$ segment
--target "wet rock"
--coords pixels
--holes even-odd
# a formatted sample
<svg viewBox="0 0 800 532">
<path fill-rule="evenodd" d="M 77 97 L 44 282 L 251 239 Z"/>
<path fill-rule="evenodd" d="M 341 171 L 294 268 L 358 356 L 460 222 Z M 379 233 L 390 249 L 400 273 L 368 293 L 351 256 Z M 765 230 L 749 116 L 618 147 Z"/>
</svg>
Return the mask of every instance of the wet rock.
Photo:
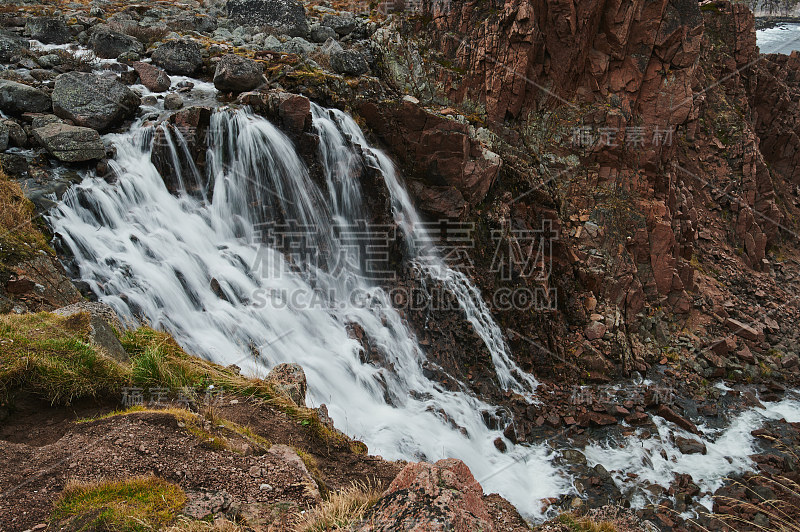
<svg viewBox="0 0 800 532">
<path fill-rule="evenodd" d="M 162 68 L 171 74 L 191 76 L 197 72 L 203 65 L 202 50 L 200 46 L 197 42 L 189 40 L 177 40 L 167 42 L 158 47 L 152 54 L 151 58 L 154 64 Z"/>
<path fill-rule="evenodd" d="M 331 68 L 338 73 L 353 76 L 358 76 L 364 74 L 369 71 L 369 66 L 363 54 L 359 52 L 351 50 L 343 50 L 343 51 L 332 53 L 330 59 Z"/>
<path fill-rule="evenodd" d="M 305 406 L 305 398 L 307 390 L 307 382 L 305 374 L 301 366 L 295 363 L 286 363 L 275 366 L 269 373 L 266 380 L 272 383 L 287 394 L 298 406 Z"/>
<path fill-rule="evenodd" d="M 507 452 L 507 446 L 505 442 L 502 438 L 498 437 L 493 442 L 494 445 L 497 450 L 503 453 Z"/>
<path fill-rule="evenodd" d="M 141 55 L 144 51 L 144 46 L 134 37 L 121 33 L 113 31 L 106 26 L 95 27 L 95 29 L 90 39 L 89 44 L 92 49 L 98 57 L 108 59 L 113 59 L 127 53 L 133 53 Z"/>
<path fill-rule="evenodd" d="M 682 454 L 701 454 L 705 455 L 707 452 L 706 445 L 702 441 L 691 438 L 685 438 L 678 436 L 675 440 L 676 445 Z"/>
<path fill-rule="evenodd" d="M 230 54 L 221 58 L 217 66 L 213 81 L 216 88 L 221 91 L 226 92 L 240 93 L 254 89 L 264 82 L 263 75 L 263 66 L 254 60 Z"/>
<path fill-rule="evenodd" d="M 103 77 L 90 73 L 70 72 L 59 76 L 56 80 L 52 96 L 54 113 L 59 117 L 71 120 L 77 125 L 92 128 L 102 132 L 135 114 L 140 104 L 140 98 L 126 86 L 113 77 Z"/>
<path fill-rule="evenodd" d="M 139 77 L 142 84 L 149 90 L 153 92 L 165 92 L 171 85 L 171 80 L 165 71 L 157 67 L 147 63 L 139 62 L 134 62 L 132 66 Z"/>
<path fill-rule="evenodd" d="M 324 16 L 322 20 L 322 25 L 332 29 L 340 36 L 345 36 L 353 32 L 356 27 L 356 19 L 352 13 L 346 13 L 342 14 L 329 14 Z"/>
<path fill-rule="evenodd" d="M 277 30 L 291 36 L 306 36 L 308 32 L 308 24 L 303 4 L 297 0 L 228 0 L 226 6 L 228 17 L 239 23 L 271 26 Z"/>
<path fill-rule="evenodd" d="M 38 40 L 45 44 L 58 44 L 56 45 L 66 44 L 72 41 L 72 35 L 63 20 L 55 18 L 37 17 L 27 22 L 25 26 L 25 33 L 33 39 Z"/>
<path fill-rule="evenodd" d="M 38 113 L 50 111 L 51 106 L 51 98 L 44 92 L 28 85 L 6 80 L 0 80 L 0 111 L 14 115 L 20 115 L 24 113 Z"/>
<path fill-rule="evenodd" d="M 656 408 L 655 414 L 667 420 L 688 431 L 700 435 L 699 431 L 694 423 L 680 415 L 666 405 L 662 404 Z"/>
<path fill-rule="evenodd" d="M 337 32 L 330 27 L 318 24 L 313 24 L 310 29 L 310 38 L 312 42 L 317 43 L 325 43 L 329 39 L 337 39 Z"/>
<path fill-rule="evenodd" d="M 484 500 L 482 488 L 464 463 L 455 459 L 446 459 L 434 463 L 410 463 L 399 473 L 383 496 L 372 508 L 360 524 L 353 529 L 360 532 L 384 532 L 402 530 L 470 532 L 475 531 L 491 532 L 495 529 Z"/>
<path fill-rule="evenodd" d="M 420 208 L 434 216 L 457 218 L 482 201 L 491 187 L 500 171 L 502 161 L 499 156 L 484 148 L 480 142 L 470 137 L 468 125 L 430 113 L 416 104 L 406 101 L 397 104 L 363 104 L 359 110 L 368 125 L 403 163 L 410 179 L 409 187 L 418 201 Z"/>
<path fill-rule="evenodd" d="M 310 127 L 312 118 L 310 100 L 304 96 L 291 94 L 284 94 L 279 96 L 278 113 L 285 127 L 291 132 L 296 133 L 300 133 L 306 130 Z"/>
<path fill-rule="evenodd" d="M 11 62 L 16 57 L 29 48 L 29 42 L 21 38 L 17 35 L 12 33 L 0 30 L 0 62 L 7 63 Z"/>
<path fill-rule="evenodd" d="M 72 126 L 64 124 L 53 123 L 33 130 L 34 137 L 52 156 L 63 162 L 81 162 L 102 159 L 105 155 L 105 148 L 98 132 L 91 128 Z"/>
<path fill-rule="evenodd" d="M 183 100 L 180 94 L 176 93 L 171 93 L 166 95 L 164 99 L 164 108 L 167 110 L 177 110 L 182 108 L 184 104 Z"/>
</svg>

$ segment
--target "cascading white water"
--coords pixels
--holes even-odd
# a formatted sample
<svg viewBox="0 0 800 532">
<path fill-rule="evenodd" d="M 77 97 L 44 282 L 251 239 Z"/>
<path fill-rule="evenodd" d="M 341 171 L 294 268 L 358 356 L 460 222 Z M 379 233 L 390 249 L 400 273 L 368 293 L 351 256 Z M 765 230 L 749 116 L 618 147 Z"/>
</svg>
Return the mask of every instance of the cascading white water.
<svg viewBox="0 0 800 532">
<path fill-rule="evenodd" d="M 317 130 L 324 140 L 321 147 L 330 183 L 332 174 L 353 175 L 348 165 L 361 163 L 348 148 L 340 132 L 351 142 L 360 147 L 373 165 L 378 168 L 383 176 L 392 197 L 394 216 L 405 235 L 409 250 L 419 270 L 425 275 L 438 282 L 453 295 L 477 333 L 489 350 L 500 382 L 503 387 L 525 395 L 530 394 L 538 384 L 534 377 L 520 370 L 511 357 L 501 331 L 491 314 L 479 291 L 464 273 L 449 268 L 439 255 L 435 253 L 435 243 L 427 232 L 405 189 L 399 181 L 394 165 L 386 154 L 370 146 L 362 131 L 349 115 L 334 109 L 326 111 L 316 105 L 312 106 Z M 356 194 L 360 202 L 360 191 L 356 185 L 347 184 L 346 189 Z M 426 254 L 420 254 L 420 249 L 426 249 Z"/>
<path fill-rule="evenodd" d="M 480 412 L 493 408 L 465 390 L 450 391 L 423 375 L 424 356 L 414 335 L 391 304 L 385 292 L 365 279 L 362 263 L 338 239 L 338 228 L 357 222 L 365 210 L 353 167 L 364 163 L 351 144 L 358 144 L 383 174 L 393 199 L 396 220 L 407 234 L 411 249 L 428 236 L 421 232 L 419 220 L 387 156 L 369 147 L 355 123 L 346 114 L 314 108 L 314 122 L 321 139 L 321 156 L 329 188 L 324 192 L 313 183 L 289 140 L 266 120 L 242 110 L 219 110 L 211 117 L 207 171 L 200 189 L 213 188 L 212 196 L 171 195 L 150 160 L 153 129 L 136 127 L 128 133 L 108 136 L 118 150 L 111 164 L 118 178 L 114 185 L 89 175 L 68 193 L 48 221 L 74 255 L 79 271 L 101 300 L 113 306 L 122 317 L 135 322 L 139 317 L 172 333 L 187 350 L 222 364 L 237 364 L 251 374 L 263 376 L 270 367 L 283 362 L 298 362 L 305 370 L 309 383 L 308 400 L 315 405 L 326 403 L 336 426 L 367 443 L 371 451 L 392 459 L 438 459 L 452 456 L 464 460 L 488 492 L 499 492 L 532 518 L 541 514 L 537 500 L 569 491 L 569 483 L 550 462 L 550 449 L 545 446 L 513 446 L 507 454 L 499 453 L 492 442 L 503 434 L 486 428 Z M 452 271 L 440 260 L 419 258 L 420 269 L 452 291 L 470 321 L 491 352 L 500 382 L 511 390 L 530 393 L 537 381 L 514 366 L 500 332 L 476 289 L 463 274 Z M 258 245 L 271 222 L 295 222 L 308 246 L 320 252 L 304 261 L 266 245 Z M 361 362 L 361 344 L 348 334 L 349 325 L 356 323 L 386 360 L 379 366 Z M 175 169 L 180 167 L 180 141 L 170 149 Z"/>
</svg>

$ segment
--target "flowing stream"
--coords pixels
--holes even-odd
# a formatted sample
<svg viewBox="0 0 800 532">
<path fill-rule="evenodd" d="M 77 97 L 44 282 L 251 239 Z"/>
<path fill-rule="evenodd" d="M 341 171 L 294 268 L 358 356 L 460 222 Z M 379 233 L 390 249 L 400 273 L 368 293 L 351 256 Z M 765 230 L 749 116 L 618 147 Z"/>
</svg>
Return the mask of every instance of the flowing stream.
<svg viewBox="0 0 800 532">
<path fill-rule="evenodd" d="M 464 274 L 451 270 L 440 257 L 417 253 L 428 237 L 388 156 L 370 147 L 356 123 L 346 114 L 313 106 L 314 126 L 320 137 L 320 160 L 325 171 L 326 191 L 313 182 L 289 139 L 268 121 L 245 110 L 219 109 L 213 114 L 209 130 L 206 174 L 193 169 L 178 177 L 180 193 L 171 195 L 150 159 L 155 129 L 138 125 L 127 133 L 107 136 L 118 150 L 111 164 L 118 178 L 114 184 L 90 175 L 69 191 L 62 202 L 50 213 L 49 222 L 75 258 L 81 278 L 125 319 L 133 323 L 142 318 L 153 326 L 169 331 L 188 351 L 225 365 L 236 364 L 249 374 L 263 376 L 277 363 L 297 362 L 305 369 L 309 383 L 308 404 L 326 404 L 336 427 L 368 444 L 370 452 L 391 459 L 437 459 L 452 457 L 463 459 L 487 492 L 499 492 L 530 517 L 540 516 L 538 500 L 569 491 L 571 482 L 550 462 L 552 451 L 548 446 L 511 446 L 509 453 L 500 453 L 492 443 L 502 432 L 488 429 L 480 413 L 493 408 L 463 388 L 454 392 L 425 377 L 422 365 L 429 364 L 414 335 L 381 288 L 369 280 L 362 247 L 347 245 L 343 230 L 358 226 L 367 211 L 358 179 L 360 164 L 379 169 L 392 198 L 393 215 L 405 238 L 408 257 L 428 281 L 436 281 L 450 291 L 492 356 L 500 386 L 531 398 L 537 383 L 515 365 L 500 331 L 477 289 Z M 385 359 L 379 365 L 362 362 L 362 346 L 348 331 L 356 323 Z M 174 132 L 163 136 L 176 171 L 186 151 L 182 136 Z M 304 253 L 281 253 L 288 246 L 302 249 Z"/>
</svg>

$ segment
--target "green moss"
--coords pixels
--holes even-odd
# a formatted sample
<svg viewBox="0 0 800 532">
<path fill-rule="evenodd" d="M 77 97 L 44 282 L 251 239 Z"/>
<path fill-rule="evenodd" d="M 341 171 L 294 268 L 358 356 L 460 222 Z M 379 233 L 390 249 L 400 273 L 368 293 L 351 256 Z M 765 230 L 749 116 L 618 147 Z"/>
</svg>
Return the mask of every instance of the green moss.
<svg viewBox="0 0 800 532">
<path fill-rule="evenodd" d="M 69 484 L 55 504 L 50 520 L 57 522 L 67 519 L 76 524 L 75 530 L 112 530 L 126 532 L 153 530 L 166 526 L 174 520 L 186 501 L 186 495 L 178 486 L 153 476 L 122 480 Z"/>
<path fill-rule="evenodd" d="M 110 359 L 89 343 L 90 319 L 87 314 L 77 314 L 67 318 L 47 313 L 0 316 L 0 404 L 7 404 L 15 390 L 26 389 L 54 403 L 68 404 L 77 398 L 96 397 L 115 393 L 131 379 L 129 369 Z"/>
</svg>

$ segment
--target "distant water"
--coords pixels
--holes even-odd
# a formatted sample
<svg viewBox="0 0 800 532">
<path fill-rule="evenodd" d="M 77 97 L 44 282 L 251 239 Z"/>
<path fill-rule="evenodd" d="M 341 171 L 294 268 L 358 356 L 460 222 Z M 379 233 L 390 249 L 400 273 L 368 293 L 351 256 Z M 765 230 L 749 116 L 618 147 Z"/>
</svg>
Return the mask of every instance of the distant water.
<svg viewBox="0 0 800 532">
<path fill-rule="evenodd" d="M 780 23 L 774 27 L 767 29 L 757 31 L 757 43 L 761 52 L 766 54 L 775 53 L 789 54 L 794 50 L 800 50 L 800 23 Z"/>
</svg>

